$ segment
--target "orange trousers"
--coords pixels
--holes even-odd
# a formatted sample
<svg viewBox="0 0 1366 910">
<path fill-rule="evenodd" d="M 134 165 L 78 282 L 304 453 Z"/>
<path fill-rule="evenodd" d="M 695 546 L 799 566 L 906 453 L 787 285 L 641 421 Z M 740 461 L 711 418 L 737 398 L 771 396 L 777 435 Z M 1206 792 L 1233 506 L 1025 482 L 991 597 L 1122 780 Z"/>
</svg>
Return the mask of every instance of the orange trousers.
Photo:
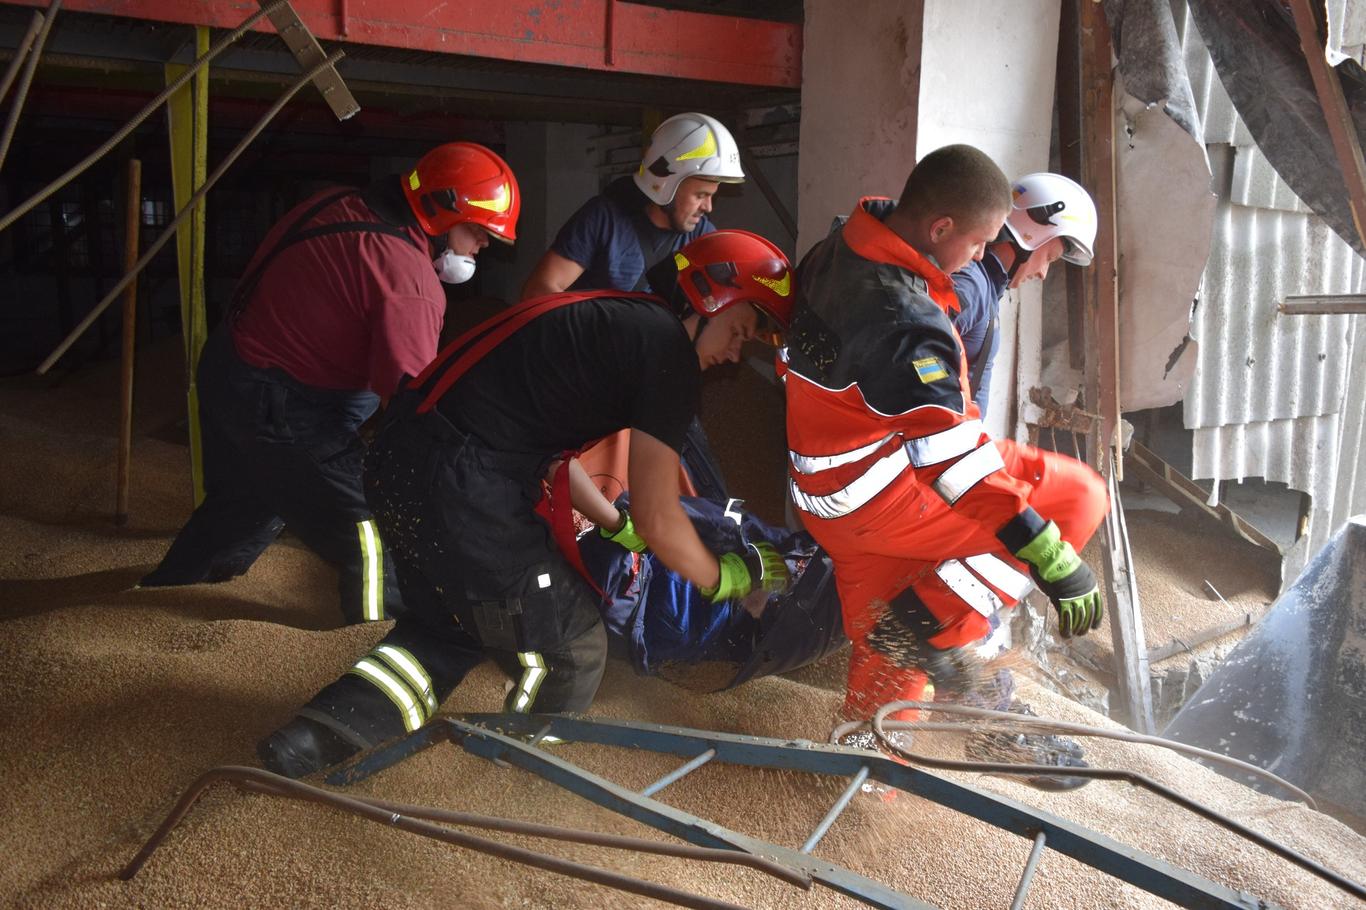
<svg viewBox="0 0 1366 910">
<path fill-rule="evenodd" d="M 935 649 L 961 647 L 983 639 L 991 631 L 987 617 L 971 606 L 936 571 L 945 561 L 989 553 L 1026 575 L 1029 569 L 1004 548 L 995 534 L 1015 516 L 974 517 L 970 501 L 951 508 L 911 469 L 865 507 L 840 519 L 825 520 L 801 513 L 808 530 L 833 559 L 846 632 L 853 645 L 843 714 L 852 719 L 865 719 L 890 700 L 921 700 L 928 681 L 925 671 L 915 666 L 900 666 L 868 644 L 868 636 L 888 602 L 910 588 L 932 615 L 936 627 L 925 639 Z M 1076 459 L 1006 440 L 996 440 L 1007 473 L 1033 487 L 1027 503 L 1046 520 L 1057 522 L 1063 538 L 1079 551 L 1088 543 L 1110 506 L 1103 481 L 1096 472 Z M 973 576 L 1008 606 L 1016 599 L 982 575 Z"/>
</svg>

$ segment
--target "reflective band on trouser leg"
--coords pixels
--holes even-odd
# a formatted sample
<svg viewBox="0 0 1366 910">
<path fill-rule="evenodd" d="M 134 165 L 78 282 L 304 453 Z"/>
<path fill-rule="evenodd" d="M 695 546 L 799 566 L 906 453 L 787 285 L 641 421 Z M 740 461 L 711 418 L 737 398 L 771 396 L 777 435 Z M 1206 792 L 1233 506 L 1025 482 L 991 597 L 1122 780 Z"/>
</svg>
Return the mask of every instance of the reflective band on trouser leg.
<svg viewBox="0 0 1366 910">
<path fill-rule="evenodd" d="M 983 479 L 996 471 L 1004 469 L 1005 465 L 1000 453 L 993 442 L 989 441 L 963 457 L 943 472 L 933 483 L 935 490 L 948 504 L 953 505 L 974 486 Z"/>
<path fill-rule="evenodd" d="M 888 442 L 894 434 L 890 434 L 879 440 L 851 451 L 827 456 L 808 456 L 789 450 L 789 456 L 794 467 L 800 474 L 809 475 L 858 461 L 876 451 Z"/>
<path fill-rule="evenodd" d="M 362 582 L 361 586 L 362 608 L 362 616 L 365 621 L 377 621 L 384 618 L 383 599 L 383 568 L 382 545 L 373 520 L 365 520 L 357 523 L 362 561 Z"/>
<path fill-rule="evenodd" d="M 935 567 L 935 572 L 948 588 L 974 610 L 985 617 L 990 617 L 1004 605 L 999 597 L 973 575 L 963 563 L 954 558 L 943 562 Z"/>
<path fill-rule="evenodd" d="M 981 554 L 965 557 L 964 562 L 990 585 L 1016 601 L 1020 600 L 1034 587 L 1032 579 L 992 554 Z"/>
<path fill-rule="evenodd" d="M 428 717 L 424 702 L 413 691 L 402 677 L 397 674 L 386 664 L 369 656 L 358 661 L 348 672 L 366 680 L 382 691 L 398 709 L 406 730 L 411 733 L 421 727 Z"/>
<path fill-rule="evenodd" d="M 406 649 L 391 644 L 381 644 L 372 650 L 371 655 L 382 660 L 406 682 L 411 691 L 417 694 L 425 708 L 425 713 L 428 718 L 436 711 L 437 704 L 430 675 L 416 658 Z"/>
<path fill-rule="evenodd" d="M 977 448 L 983 431 L 980 420 L 969 420 L 947 430 L 927 436 L 915 438 L 907 441 L 906 446 L 912 465 L 916 467 L 925 467 L 953 459 Z"/>
<path fill-rule="evenodd" d="M 519 652 L 517 656 L 524 671 L 518 683 L 516 698 L 513 705 L 513 710 L 520 713 L 527 713 L 547 672 L 543 656 L 537 652 Z"/>
<path fill-rule="evenodd" d="M 822 519 L 835 519 L 851 513 L 866 504 L 878 495 L 910 466 L 909 457 L 905 447 L 901 446 L 876 462 L 862 475 L 842 489 L 830 494 L 821 496 L 808 494 L 799 489 L 794 481 L 790 481 L 790 488 L 794 504 L 800 509 Z"/>
</svg>

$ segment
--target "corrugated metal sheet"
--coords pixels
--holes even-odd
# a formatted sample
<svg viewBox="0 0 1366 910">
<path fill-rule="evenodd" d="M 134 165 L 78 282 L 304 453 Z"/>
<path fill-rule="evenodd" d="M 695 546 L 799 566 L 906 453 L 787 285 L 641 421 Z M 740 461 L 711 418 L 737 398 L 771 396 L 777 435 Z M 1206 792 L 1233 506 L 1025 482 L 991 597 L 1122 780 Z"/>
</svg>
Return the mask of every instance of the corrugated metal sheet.
<svg viewBox="0 0 1366 910">
<path fill-rule="evenodd" d="M 1313 505 L 1308 536 L 1286 567 L 1291 576 L 1348 516 L 1366 510 L 1366 466 L 1359 452 L 1366 432 L 1366 318 L 1345 316 L 1281 316 L 1276 309 L 1286 295 L 1362 293 L 1366 286 L 1366 264 L 1294 195 L 1265 160 L 1233 108 L 1186 9 L 1177 18 L 1207 146 L 1233 146 L 1233 164 L 1227 187 L 1218 187 L 1220 202 L 1212 248 L 1190 334 L 1199 342 L 1197 371 L 1185 400 L 1185 425 L 1193 431 L 1193 475 L 1216 480 L 1261 477 L 1310 493 Z M 1350 46 L 1366 33 L 1365 0 L 1329 0 L 1335 39 Z"/>
</svg>

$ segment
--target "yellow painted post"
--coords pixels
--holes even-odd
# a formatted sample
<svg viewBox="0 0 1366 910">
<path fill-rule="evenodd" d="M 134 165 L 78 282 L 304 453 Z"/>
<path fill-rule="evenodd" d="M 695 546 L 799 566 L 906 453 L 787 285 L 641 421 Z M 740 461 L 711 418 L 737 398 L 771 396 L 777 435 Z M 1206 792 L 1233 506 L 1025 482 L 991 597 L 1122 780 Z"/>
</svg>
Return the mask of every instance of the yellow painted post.
<svg viewBox="0 0 1366 910">
<path fill-rule="evenodd" d="M 204 501 L 203 463 L 196 376 L 200 354 L 207 338 L 205 305 L 204 260 L 206 205 L 202 201 L 191 217 L 177 232 L 176 236 L 187 386 L 187 403 L 194 504 Z M 168 103 L 168 114 L 174 206 L 178 212 L 205 182 L 207 174 L 208 92 L 209 69 L 206 65 L 187 86 L 172 95 Z M 209 49 L 209 31 L 207 27 L 196 27 L 196 57 L 203 56 Z M 166 64 L 165 76 L 169 84 L 187 68 L 177 64 Z"/>
</svg>

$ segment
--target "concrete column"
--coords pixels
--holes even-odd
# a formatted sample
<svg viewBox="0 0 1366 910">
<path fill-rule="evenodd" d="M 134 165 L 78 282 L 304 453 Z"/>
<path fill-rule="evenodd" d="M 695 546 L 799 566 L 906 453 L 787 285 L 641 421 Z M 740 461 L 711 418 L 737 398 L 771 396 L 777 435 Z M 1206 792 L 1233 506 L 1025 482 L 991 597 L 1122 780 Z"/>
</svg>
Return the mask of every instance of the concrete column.
<svg viewBox="0 0 1366 910">
<path fill-rule="evenodd" d="M 515 121 L 505 124 L 506 159 L 516 175 L 522 195 L 521 213 L 518 222 L 518 239 L 510 257 L 500 256 L 489 266 L 498 270 L 485 285 L 487 292 L 511 304 L 519 301 L 522 284 L 548 247 L 564 221 L 588 199 L 599 192 L 599 180 L 590 137 L 602 129 L 598 125 Z"/>
<path fill-rule="evenodd" d="M 827 234 L 833 216 L 849 214 L 860 195 L 898 195 L 916 158 L 916 137 L 921 75 L 923 0 L 806 0 L 803 36 L 802 110 L 798 173 L 799 256 Z"/>
</svg>

